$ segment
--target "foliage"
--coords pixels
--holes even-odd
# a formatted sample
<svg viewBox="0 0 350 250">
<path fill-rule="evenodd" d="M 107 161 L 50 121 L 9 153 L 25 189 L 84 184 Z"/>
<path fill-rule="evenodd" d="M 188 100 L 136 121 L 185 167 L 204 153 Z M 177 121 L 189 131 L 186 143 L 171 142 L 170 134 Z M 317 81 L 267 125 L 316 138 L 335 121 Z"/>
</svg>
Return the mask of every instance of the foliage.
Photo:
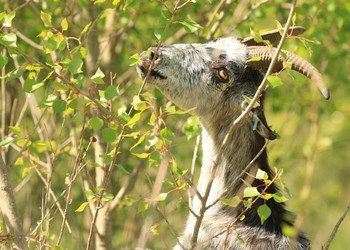
<svg viewBox="0 0 350 250">
<path fill-rule="evenodd" d="M 154 249 L 169 248 L 177 242 L 173 233 L 180 235 L 188 212 L 186 204 L 190 183 L 193 152 L 200 129 L 197 119 L 173 106 L 153 86 L 144 86 L 138 77 L 134 65 L 140 60 L 139 53 L 157 43 L 185 43 L 202 42 L 215 37 L 232 35 L 243 37 L 251 35 L 259 39 L 259 33 L 278 27 L 286 21 L 289 9 L 285 1 L 227 1 L 99 0 L 61 1 L 53 0 L 31 1 L 17 1 L 1 0 L 0 52 L 1 86 L 0 153 L 9 168 L 20 215 L 24 222 L 24 230 L 31 248 L 49 246 L 53 248 L 78 249 L 91 245 L 92 229 L 101 230 L 104 224 L 111 233 L 114 249 L 129 249 L 140 245 L 145 235 L 148 239 L 147 247 Z M 311 0 L 298 3 L 294 22 L 309 29 L 303 38 L 288 38 L 284 48 L 312 61 L 323 74 L 326 83 L 331 89 L 331 100 L 326 102 L 304 77 L 290 72 L 285 64 L 287 74 L 269 76 L 271 87 L 265 105 L 268 121 L 282 138 L 269 145 L 270 162 L 272 166 L 285 169 L 283 180 L 276 172 L 283 193 L 268 194 L 248 186 L 244 192 L 246 209 L 255 198 L 270 199 L 284 203 L 290 196 L 288 186 L 293 196 L 288 203 L 292 210 L 304 216 L 303 229 L 311 236 L 314 248 L 319 249 L 349 202 L 349 124 L 350 110 L 347 99 L 350 90 L 347 70 L 350 66 L 348 42 L 350 38 L 348 18 L 350 3 L 344 0 L 317 1 Z M 344 249 L 347 245 L 347 236 L 350 231 L 349 223 L 343 223 L 332 245 L 332 249 Z M 271 212 L 265 203 L 258 210 L 262 224 Z M 237 206 L 241 199 L 234 197 L 220 200 L 226 205 Z M 256 178 L 263 180 L 266 185 L 275 180 L 268 180 L 263 172 L 258 172 Z M 0 235 L 6 235 L 4 226 L 0 218 Z M 104 222 L 101 213 L 108 214 L 109 222 Z M 196 168 L 200 167 L 200 157 L 196 157 Z"/>
</svg>

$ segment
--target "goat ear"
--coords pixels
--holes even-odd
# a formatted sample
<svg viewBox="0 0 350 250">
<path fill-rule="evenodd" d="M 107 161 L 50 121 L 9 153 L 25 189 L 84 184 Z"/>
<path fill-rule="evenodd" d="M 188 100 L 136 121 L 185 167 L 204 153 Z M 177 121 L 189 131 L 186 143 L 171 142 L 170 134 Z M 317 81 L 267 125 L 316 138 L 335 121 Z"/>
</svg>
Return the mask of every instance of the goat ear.
<svg viewBox="0 0 350 250">
<path fill-rule="evenodd" d="M 260 107 L 256 107 L 258 108 L 255 108 L 251 111 L 253 115 L 253 130 L 255 130 L 263 137 L 269 140 L 273 140 L 277 138 L 276 134 L 270 129 L 266 121 L 264 113 L 262 108 Z"/>
</svg>

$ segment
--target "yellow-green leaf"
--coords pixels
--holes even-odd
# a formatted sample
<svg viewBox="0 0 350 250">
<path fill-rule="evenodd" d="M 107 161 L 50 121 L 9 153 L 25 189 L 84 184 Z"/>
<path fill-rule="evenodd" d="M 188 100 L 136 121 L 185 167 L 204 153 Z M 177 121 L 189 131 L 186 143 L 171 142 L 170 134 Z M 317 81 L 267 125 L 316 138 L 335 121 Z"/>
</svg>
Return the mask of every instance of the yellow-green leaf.
<svg viewBox="0 0 350 250">
<path fill-rule="evenodd" d="M 74 211 L 77 212 L 83 212 L 85 208 L 88 204 L 88 202 L 84 202 Z"/>
<path fill-rule="evenodd" d="M 69 30 L 68 29 L 68 23 L 66 18 L 64 18 L 61 23 L 62 32 L 63 31 Z"/>
<path fill-rule="evenodd" d="M 41 12 L 41 18 L 43 22 L 45 27 L 52 27 L 52 19 L 51 15 L 42 11 Z"/>
</svg>

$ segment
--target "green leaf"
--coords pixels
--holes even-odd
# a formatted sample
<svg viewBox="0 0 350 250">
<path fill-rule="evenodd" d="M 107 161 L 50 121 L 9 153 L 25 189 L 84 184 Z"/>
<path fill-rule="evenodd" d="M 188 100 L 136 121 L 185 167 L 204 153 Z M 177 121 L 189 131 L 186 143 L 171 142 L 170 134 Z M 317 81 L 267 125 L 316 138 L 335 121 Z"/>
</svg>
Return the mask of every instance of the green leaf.
<svg viewBox="0 0 350 250">
<path fill-rule="evenodd" d="M 287 198 L 280 193 L 275 193 L 274 195 L 273 193 L 273 198 L 276 202 L 281 203 L 282 203 L 288 200 Z"/>
<path fill-rule="evenodd" d="M 195 32 L 196 31 L 200 28 L 203 28 L 200 25 L 191 19 L 188 19 L 182 22 L 181 23 L 184 27 L 186 31 L 186 32 L 191 33 Z"/>
<path fill-rule="evenodd" d="M 232 207 L 236 207 L 241 203 L 241 199 L 237 196 L 235 196 L 229 199 L 221 198 L 220 197 L 221 202 L 225 205 L 231 206 Z"/>
<path fill-rule="evenodd" d="M 256 187 L 246 187 L 244 190 L 244 197 L 254 197 L 260 195 L 260 194 Z"/>
<path fill-rule="evenodd" d="M 9 128 L 11 131 L 13 133 L 17 135 L 21 133 L 21 128 L 16 126 L 9 126 Z"/>
<path fill-rule="evenodd" d="M 145 138 L 145 135 L 141 136 L 137 142 L 129 149 L 130 151 L 143 142 Z"/>
<path fill-rule="evenodd" d="M 13 142 L 15 138 L 14 138 L 10 136 L 6 138 L 2 141 L 0 141 L 0 147 L 6 147 L 8 146 Z"/>
<path fill-rule="evenodd" d="M 138 210 L 139 214 L 140 212 L 144 212 L 144 211 L 148 210 L 149 206 L 150 205 L 146 202 L 143 201 L 139 202 L 138 206 Z"/>
<path fill-rule="evenodd" d="M 103 3 L 107 0 L 95 0 L 94 3 L 95 4 Z"/>
<path fill-rule="evenodd" d="M 149 153 L 142 153 L 140 154 L 134 153 L 132 154 L 139 158 L 143 158 L 141 159 L 146 158 L 151 154 Z"/>
<path fill-rule="evenodd" d="M 52 19 L 51 15 L 42 11 L 41 12 L 41 18 L 43 22 L 45 27 L 52 27 Z"/>
<path fill-rule="evenodd" d="M 170 129 L 166 128 L 165 128 L 160 131 L 160 135 L 166 140 L 170 142 L 172 141 L 173 133 Z"/>
<path fill-rule="evenodd" d="M 96 72 L 91 78 L 92 81 L 97 84 L 104 84 L 105 82 L 104 83 L 103 79 L 105 76 L 105 75 L 101 70 L 99 67 Z"/>
<path fill-rule="evenodd" d="M 155 201 L 164 201 L 167 197 L 168 193 L 160 193 L 155 199 Z"/>
<path fill-rule="evenodd" d="M 88 199 L 92 199 L 96 197 L 96 194 L 91 190 L 86 190 L 84 191 L 87 198 Z"/>
<path fill-rule="evenodd" d="M 283 27 L 279 21 L 277 20 L 276 19 L 276 23 L 277 29 L 278 29 L 280 34 L 283 35 L 284 28 Z"/>
<path fill-rule="evenodd" d="M 83 61 L 79 58 L 78 58 L 71 60 L 68 64 L 68 68 L 71 73 L 76 74 L 82 72 L 81 67 L 82 69 L 83 63 Z"/>
<path fill-rule="evenodd" d="M 96 190 L 98 193 L 103 193 L 101 192 L 106 190 L 106 188 L 102 186 L 98 186 L 97 185 Z"/>
<path fill-rule="evenodd" d="M 52 250 L 64 250 L 64 248 L 60 246 L 57 246 L 57 245 L 53 247 Z"/>
<path fill-rule="evenodd" d="M 61 25 L 62 31 L 64 31 L 68 30 L 68 23 L 66 18 L 65 18 L 61 21 Z"/>
<path fill-rule="evenodd" d="M 253 37 L 255 42 L 259 43 L 264 42 L 264 41 L 260 34 L 251 29 L 250 28 L 250 33 L 252 37 Z"/>
<path fill-rule="evenodd" d="M 117 139 L 117 135 L 115 131 L 113 129 L 109 128 L 104 128 L 102 131 L 102 140 L 107 143 L 111 143 L 115 141 Z"/>
<path fill-rule="evenodd" d="M 39 89 L 40 87 L 44 86 L 44 83 L 40 82 L 42 83 L 37 83 L 35 80 L 27 78 L 24 82 L 24 85 L 23 90 L 28 93 L 32 93 L 36 91 L 35 90 Z"/>
<path fill-rule="evenodd" d="M 295 26 L 297 17 L 297 13 L 295 12 L 292 19 L 292 25 Z"/>
<path fill-rule="evenodd" d="M 252 98 L 249 97 L 245 95 L 242 95 L 242 96 L 244 99 L 248 104 L 252 102 Z M 259 102 L 255 102 L 253 106 L 253 108 L 256 108 L 260 106 L 260 103 Z"/>
<path fill-rule="evenodd" d="M 118 90 L 115 86 L 111 85 L 109 86 L 105 89 L 105 98 L 108 100 L 112 100 L 114 97 L 119 95 Z"/>
<path fill-rule="evenodd" d="M 11 27 L 12 25 L 12 21 L 16 14 L 16 12 L 14 11 L 9 14 L 5 16 L 4 17 L 2 23 L 3 27 Z"/>
<path fill-rule="evenodd" d="M 259 57 L 254 57 L 246 61 L 247 62 L 257 61 L 261 61 L 262 58 L 258 56 Z"/>
<path fill-rule="evenodd" d="M 270 86 L 274 88 L 279 86 L 283 85 L 283 81 L 277 76 L 273 75 L 269 75 L 267 78 L 268 82 L 270 85 Z"/>
<path fill-rule="evenodd" d="M 112 4 L 115 6 L 117 6 L 121 0 L 113 0 Z"/>
<path fill-rule="evenodd" d="M 133 55 L 129 57 L 130 64 L 129 65 L 129 66 L 133 66 L 141 62 L 141 57 L 140 55 L 136 53 L 136 54 Z"/>
<path fill-rule="evenodd" d="M 284 69 L 288 69 L 291 70 L 293 65 L 293 63 L 291 62 L 283 61 L 283 67 Z"/>
<path fill-rule="evenodd" d="M 131 173 L 122 166 L 124 165 L 118 164 L 116 165 L 118 169 L 119 170 L 125 174 L 129 175 Z"/>
<path fill-rule="evenodd" d="M 164 40 L 174 35 L 173 31 L 168 28 L 162 28 L 164 27 L 160 28 L 155 29 L 155 30 L 154 34 L 158 41 Z"/>
<path fill-rule="evenodd" d="M 102 201 L 108 201 L 113 200 L 114 196 L 113 194 L 104 194 L 102 197 Z"/>
<path fill-rule="evenodd" d="M 67 107 L 67 102 L 63 100 L 54 100 L 52 106 L 55 114 L 57 114 L 57 113 L 65 111 Z"/>
<path fill-rule="evenodd" d="M 0 21 L 8 14 L 4 11 L 2 12 L 0 12 Z"/>
<path fill-rule="evenodd" d="M 90 26 L 91 26 L 92 22 L 90 21 L 84 28 L 80 34 L 80 38 L 81 37 L 88 31 Z"/>
<path fill-rule="evenodd" d="M 126 126 L 132 126 L 140 119 L 141 115 L 140 113 L 136 113 L 125 125 Z"/>
<path fill-rule="evenodd" d="M 97 117 L 93 117 L 95 118 L 90 119 L 89 123 L 93 130 L 96 131 L 100 130 L 102 127 L 104 123 L 105 122 L 101 119 Z"/>
<path fill-rule="evenodd" d="M 149 167 L 155 167 L 159 166 L 161 160 L 161 156 L 160 153 L 154 151 L 154 152 L 151 153 L 148 158 Z"/>
<path fill-rule="evenodd" d="M 4 55 L 0 55 L 0 69 L 2 69 L 8 62 L 8 60 L 7 56 Z"/>
<path fill-rule="evenodd" d="M 74 211 L 77 212 L 83 212 L 85 208 L 89 203 L 88 202 L 84 202 Z"/>
<path fill-rule="evenodd" d="M 242 95 L 242 96 L 248 104 L 250 104 L 252 100 L 253 99 L 245 95 Z M 261 105 L 257 102 L 255 102 L 253 106 L 253 108 L 259 107 Z"/>
<path fill-rule="evenodd" d="M 262 225 L 271 214 L 271 210 L 266 204 L 262 204 L 264 205 L 259 206 L 257 212 L 261 220 L 261 223 Z"/>
<path fill-rule="evenodd" d="M 145 102 L 141 101 L 140 97 L 136 95 L 136 96 L 133 97 L 133 101 L 132 104 L 135 110 L 139 111 L 144 110 L 147 106 L 147 104 Z"/>
<path fill-rule="evenodd" d="M 6 33 L 8 34 L 1 35 L 0 38 L 0 43 L 4 45 L 9 46 L 15 47 L 17 46 L 16 44 L 17 38 L 16 34 L 12 33 Z"/>
<path fill-rule="evenodd" d="M 8 82 L 14 79 L 18 78 L 23 75 L 24 70 L 20 68 L 21 69 L 17 69 L 13 71 L 12 71 L 7 75 L 6 82 Z"/>
</svg>

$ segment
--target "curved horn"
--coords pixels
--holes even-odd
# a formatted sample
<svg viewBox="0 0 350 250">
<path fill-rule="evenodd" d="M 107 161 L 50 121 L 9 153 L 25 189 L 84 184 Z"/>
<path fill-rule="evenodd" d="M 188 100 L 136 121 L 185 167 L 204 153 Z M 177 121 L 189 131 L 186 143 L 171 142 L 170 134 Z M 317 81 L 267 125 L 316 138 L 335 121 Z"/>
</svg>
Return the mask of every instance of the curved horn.
<svg viewBox="0 0 350 250">
<path fill-rule="evenodd" d="M 323 82 L 322 76 L 318 70 L 312 65 L 304 59 L 288 51 L 282 50 L 282 52 L 286 55 L 286 59 L 279 55 L 274 68 L 276 72 L 283 69 L 283 61 L 286 61 L 292 63 L 292 69 L 306 76 L 311 79 L 313 83 L 317 86 L 325 98 L 325 99 L 329 99 L 330 95 L 329 91 L 326 87 Z M 249 62 L 253 69 L 259 70 L 261 69 L 266 71 L 268 68 L 272 59 L 272 57 L 275 52 L 275 48 L 256 46 L 251 46 L 247 48 L 249 49 L 249 54 L 250 58 L 256 57 L 260 57 L 262 59 L 258 61 L 251 61 Z"/>
<path fill-rule="evenodd" d="M 271 42 L 272 44 L 276 42 L 281 40 L 281 36 L 279 28 L 268 32 L 262 33 L 261 36 L 263 40 L 267 40 Z M 306 30 L 304 27 L 300 26 L 293 26 L 289 28 L 289 32 L 288 35 L 291 36 L 296 36 L 301 34 L 305 32 Z M 248 46 L 265 46 L 266 44 L 262 42 L 256 42 L 252 36 L 245 38 L 242 41 L 242 43 Z"/>
</svg>

